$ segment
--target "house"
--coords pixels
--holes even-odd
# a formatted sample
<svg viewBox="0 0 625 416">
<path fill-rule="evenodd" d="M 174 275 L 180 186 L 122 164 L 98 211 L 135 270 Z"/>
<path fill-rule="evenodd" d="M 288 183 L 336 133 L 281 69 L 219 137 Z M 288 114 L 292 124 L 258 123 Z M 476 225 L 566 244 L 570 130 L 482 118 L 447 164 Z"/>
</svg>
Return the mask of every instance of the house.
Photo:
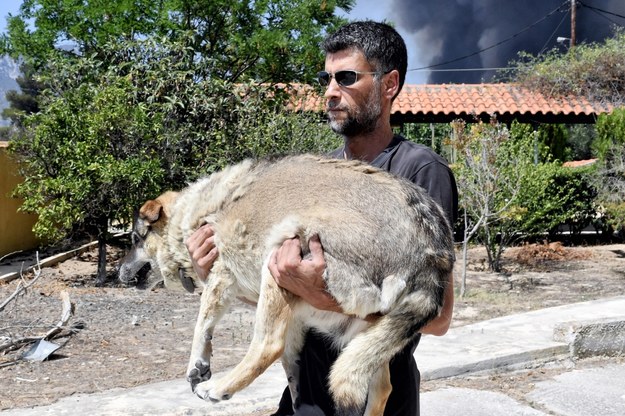
<svg viewBox="0 0 625 416">
<path fill-rule="evenodd" d="M 514 119 L 522 123 L 535 124 L 594 124 L 598 115 L 604 113 L 609 113 L 614 109 L 610 103 L 593 103 L 581 96 L 551 97 L 515 84 L 498 83 L 494 84 L 433 84 L 405 85 L 393 104 L 391 122 L 396 126 L 408 123 L 446 123 L 459 119 L 474 123 L 477 119 L 488 122 L 494 116 L 498 122 L 511 123 Z M 324 99 L 317 90 L 309 86 L 293 85 L 296 97 L 293 108 L 302 111 L 323 111 Z"/>
</svg>

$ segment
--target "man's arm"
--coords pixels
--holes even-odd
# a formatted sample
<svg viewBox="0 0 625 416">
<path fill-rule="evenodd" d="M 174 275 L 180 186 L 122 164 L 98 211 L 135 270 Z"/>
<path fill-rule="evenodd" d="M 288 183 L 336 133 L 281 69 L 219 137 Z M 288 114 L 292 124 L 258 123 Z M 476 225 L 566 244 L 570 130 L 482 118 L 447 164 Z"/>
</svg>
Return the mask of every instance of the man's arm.
<svg viewBox="0 0 625 416">
<path fill-rule="evenodd" d="M 448 277 L 448 282 L 444 292 L 443 305 L 440 315 L 431 321 L 421 329 L 420 333 L 438 336 L 445 335 L 449 328 L 452 320 L 454 300 L 454 291 L 453 282 L 454 284 L 453 272 L 451 272 Z"/>
</svg>

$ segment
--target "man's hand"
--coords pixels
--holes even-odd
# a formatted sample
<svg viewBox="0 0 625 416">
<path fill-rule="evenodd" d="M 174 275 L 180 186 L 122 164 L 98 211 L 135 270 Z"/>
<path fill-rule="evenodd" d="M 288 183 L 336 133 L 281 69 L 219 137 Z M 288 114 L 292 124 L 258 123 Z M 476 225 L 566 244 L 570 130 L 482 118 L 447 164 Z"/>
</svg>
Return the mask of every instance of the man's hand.
<svg viewBox="0 0 625 416">
<path fill-rule="evenodd" d="M 185 243 L 191 257 L 193 268 L 200 280 L 205 281 L 214 263 L 218 256 L 218 251 L 214 243 L 214 231 L 211 225 L 205 224 L 199 228 L 192 234 L 188 238 Z"/>
<path fill-rule="evenodd" d="M 323 274 L 326 266 L 322 245 L 318 236 L 312 236 L 309 242 L 310 258 L 303 259 L 301 253 L 301 245 L 298 237 L 284 241 L 281 247 L 273 251 L 268 266 L 272 275 L 279 286 L 298 296 L 317 309 L 339 312 L 342 312 L 336 301 L 326 290 Z"/>
</svg>

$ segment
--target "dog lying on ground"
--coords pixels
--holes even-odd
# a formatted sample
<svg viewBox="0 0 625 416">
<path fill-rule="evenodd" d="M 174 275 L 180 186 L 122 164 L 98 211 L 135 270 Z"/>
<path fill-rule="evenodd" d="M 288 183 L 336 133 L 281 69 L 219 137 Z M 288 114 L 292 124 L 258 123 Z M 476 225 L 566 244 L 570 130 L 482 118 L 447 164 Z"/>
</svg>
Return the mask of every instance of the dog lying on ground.
<svg viewBox="0 0 625 416">
<path fill-rule="evenodd" d="M 205 400 L 218 401 L 227 399 L 248 385 L 277 359 L 281 357 L 294 404 L 298 404 L 299 354 L 307 330 L 311 328 L 329 336 L 341 352 L 331 371 L 328 383 L 338 415 L 382 415 L 391 388 L 388 362 L 411 341 L 423 326 L 441 311 L 445 284 L 453 266 L 454 254 L 450 227 L 442 210 L 423 190 L 404 180 L 360 162 L 329 159 L 306 155 L 267 161 L 244 161 L 198 181 L 177 194 L 169 192 L 143 205 L 135 229 L 136 238 L 134 250 L 123 262 L 122 270 L 133 271 L 148 259 L 157 266 L 167 286 L 202 287 L 201 303 L 186 376 L 196 395 Z M 324 278 L 328 291 L 343 309 L 343 314 L 318 310 L 277 286 L 267 267 L 271 253 L 287 239 L 298 236 L 306 256 L 309 238 L 318 234 L 323 246 L 326 265 Z M 221 380 L 210 380 L 211 337 L 215 326 L 236 297 L 258 304 L 253 338 L 245 358 Z M 206 280 L 202 282 L 194 274 L 184 241 L 195 229 L 206 223 L 213 224 L 219 256 Z M 376 315 L 376 319 L 364 319 Z"/>
</svg>

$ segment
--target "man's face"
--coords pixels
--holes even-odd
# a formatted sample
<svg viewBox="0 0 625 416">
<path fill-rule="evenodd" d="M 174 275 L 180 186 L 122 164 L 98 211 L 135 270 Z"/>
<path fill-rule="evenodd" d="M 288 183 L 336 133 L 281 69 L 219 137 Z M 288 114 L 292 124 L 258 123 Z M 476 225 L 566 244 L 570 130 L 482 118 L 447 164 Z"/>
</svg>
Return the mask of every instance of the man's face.
<svg viewBox="0 0 625 416">
<path fill-rule="evenodd" d="M 381 100 L 380 81 L 372 74 L 359 74 L 356 82 L 348 86 L 340 86 L 333 77 L 326 88 L 325 96 L 327 100 L 326 108 L 330 125 L 333 131 L 346 137 L 352 137 L 374 131 L 381 115 Z M 333 75 L 338 71 L 347 70 L 353 70 L 361 72 L 371 72 L 373 69 L 361 52 L 348 50 L 326 55 L 325 71 Z"/>
</svg>

